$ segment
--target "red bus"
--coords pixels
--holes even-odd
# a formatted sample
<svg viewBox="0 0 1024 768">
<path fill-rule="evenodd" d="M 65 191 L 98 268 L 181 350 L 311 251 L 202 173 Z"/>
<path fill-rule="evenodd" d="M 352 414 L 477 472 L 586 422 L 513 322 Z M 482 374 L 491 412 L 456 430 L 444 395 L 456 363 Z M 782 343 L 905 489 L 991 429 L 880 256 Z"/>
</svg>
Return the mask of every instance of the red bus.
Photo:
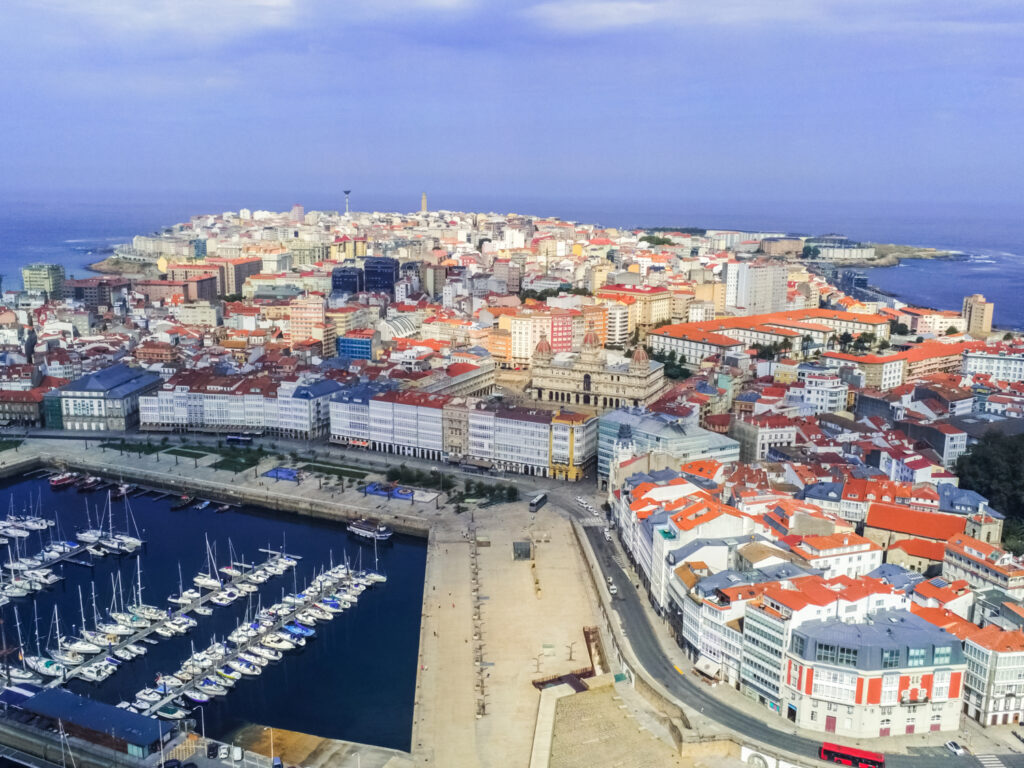
<svg viewBox="0 0 1024 768">
<path fill-rule="evenodd" d="M 885 768 L 885 758 L 883 754 L 830 743 L 823 743 L 819 750 L 819 758 L 824 761 L 857 768 Z"/>
</svg>

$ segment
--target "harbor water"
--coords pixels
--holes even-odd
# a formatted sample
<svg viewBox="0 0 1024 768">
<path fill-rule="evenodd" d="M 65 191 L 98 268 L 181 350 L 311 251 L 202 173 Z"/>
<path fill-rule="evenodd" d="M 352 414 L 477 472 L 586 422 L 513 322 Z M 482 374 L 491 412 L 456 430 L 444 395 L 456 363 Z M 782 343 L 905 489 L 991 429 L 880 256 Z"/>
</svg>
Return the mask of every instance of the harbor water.
<svg viewBox="0 0 1024 768">
<path fill-rule="evenodd" d="M 214 507 L 171 509 L 178 497 L 140 496 L 123 501 L 111 501 L 114 531 L 128 529 L 147 543 L 136 554 L 92 559 L 86 552 L 75 559 L 93 561 L 93 567 L 64 562 L 54 569 L 64 580 L 35 595 L 14 600 L 2 608 L 7 645 L 15 646 L 19 622 L 26 654 L 35 654 L 37 628 L 43 653 L 53 635 L 54 607 L 58 608 L 61 633 L 71 636 L 81 629 L 83 608 L 87 627 L 93 627 L 93 591 L 101 621 L 110 609 L 118 573 L 126 604 L 137 594 L 140 565 L 143 602 L 166 609 L 168 596 L 179 591 L 179 563 L 184 589 L 193 588 L 192 577 L 207 569 L 207 540 L 219 568 L 231 562 L 260 563 L 269 557 L 259 549 L 283 550 L 299 558 L 297 567 L 260 585 L 259 591 L 222 608 L 212 605 L 212 616 L 193 615 L 199 624 L 188 633 L 146 646 L 148 654 L 123 663 L 115 674 L 100 684 L 71 680 L 68 689 L 113 704 L 134 699 L 137 691 L 154 683 L 158 674 L 173 674 L 190 655 L 227 636 L 248 614 L 281 601 L 283 595 L 299 590 L 321 570 L 348 559 L 353 567 L 375 568 L 375 548 L 348 535 L 342 525 L 254 507 L 244 507 L 217 514 Z M 425 541 L 398 535 L 376 549 L 377 569 L 387 576 L 387 582 L 369 587 L 349 610 L 316 626 L 316 637 L 263 668 L 261 676 L 242 678 L 226 696 L 215 697 L 193 713 L 199 729 L 219 739 L 250 723 L 403 750 L 410 746 L 426 551 Z M 58 525 L 19 541 L 23 553 L 36 554 L 51 534 L 73 542 L 75 531 L 95 526 L 98 514 L 107 504 L 107 492 L 79 493 L 74 489 L 53 490 L 45 477 L 0 483 L 0 500 L 17 514 L 34 513 L 56 520 Z"/>
</svg>

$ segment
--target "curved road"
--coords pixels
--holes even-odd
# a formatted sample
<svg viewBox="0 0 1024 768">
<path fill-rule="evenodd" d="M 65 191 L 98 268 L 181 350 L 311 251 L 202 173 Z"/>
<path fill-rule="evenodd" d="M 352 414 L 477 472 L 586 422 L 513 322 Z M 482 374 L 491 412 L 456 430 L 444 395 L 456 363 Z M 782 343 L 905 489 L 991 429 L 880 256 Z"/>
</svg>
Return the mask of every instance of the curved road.
<svg viewBox="0 0 1024 768">
<path fill-rule="evenodd" d="M 823 739 L 810 739 L 771 727 L 766 721 L 776 717 L 767 713 L 764 720 L 753 717 L 740 710 L 734 709 L 711 693 L 711 689 L 678 672 L 662 651 L 642 603 L 643 595 L 636 590 L 628 576 L 611 560 L 615 550 L 604 540 L 600 529 L 586 526 L 585 531 L 605 575 L 613 578 L 619 587 L 618 594 L 612 602 L 636 656 L 647 672 L 677 697 L 737 734 L 748 734 L 758 742 L 813 759 L 817 757 L 817 749 Z M 994 764 L 983 764 L 973 756 L 957 758 L 947 751 L 942 754 L 887 756 L 887 765 L 893 768 L 933 768 L 937 765 L 971 766 L 984 765 L 988 768 L 996 768 Z M 996 756 L 1006 768 L 1024 768 L 1024 755 L 1009 753 Z"/>
</svg>

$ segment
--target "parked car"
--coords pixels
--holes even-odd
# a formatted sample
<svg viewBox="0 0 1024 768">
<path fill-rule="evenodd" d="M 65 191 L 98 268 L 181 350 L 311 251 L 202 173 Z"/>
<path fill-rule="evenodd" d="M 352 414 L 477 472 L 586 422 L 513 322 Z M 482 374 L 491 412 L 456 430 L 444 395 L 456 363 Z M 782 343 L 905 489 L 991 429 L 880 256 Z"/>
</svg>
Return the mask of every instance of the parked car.
<svg viewBox="0 0 1024 768">
<path fill-rule="evenodd" d="M 960 756 L 967 754 L 967 750 L 963 747 L 957 742 L 952 740 L 945 743 L 945 747 L 951 752 L 955 755 Z"/>
</svg>

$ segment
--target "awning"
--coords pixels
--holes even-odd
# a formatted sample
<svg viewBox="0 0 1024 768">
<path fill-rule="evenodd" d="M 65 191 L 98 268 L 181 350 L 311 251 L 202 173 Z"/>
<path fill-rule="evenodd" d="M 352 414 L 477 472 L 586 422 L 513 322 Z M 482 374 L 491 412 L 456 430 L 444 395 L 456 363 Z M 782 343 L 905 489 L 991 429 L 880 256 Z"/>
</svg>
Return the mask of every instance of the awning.
<svg viewBox="0 0 1024 768">
<path fill-rule="evenodd" d="M 709 678 L 716 679 L 719 675 L 721 668 L 721 664 L 707 657 L 701 657 L 694 666 L 697 671 Z"/>
</svg>

